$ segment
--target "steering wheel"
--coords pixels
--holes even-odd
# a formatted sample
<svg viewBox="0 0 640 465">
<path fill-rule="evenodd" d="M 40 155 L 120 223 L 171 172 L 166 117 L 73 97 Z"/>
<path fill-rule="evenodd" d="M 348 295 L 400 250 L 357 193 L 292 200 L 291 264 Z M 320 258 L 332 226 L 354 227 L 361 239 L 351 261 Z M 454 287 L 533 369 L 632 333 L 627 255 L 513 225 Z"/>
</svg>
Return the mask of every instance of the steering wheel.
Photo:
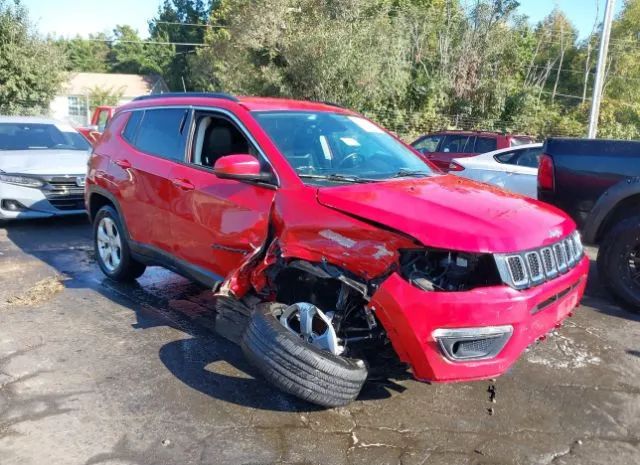
<svg viewBox="0 0 640 465">
<path fill-rule="evenodd" d="M 356 152 L 354 152 L 347 155 L 342 159 L 338 165 L 338 168 L 345 168 L 348 161 L 349 163 L 350 161 L 352 167 L 356 165 L 356 160 L 361 157 L 359 156 L 361 155 Z"/>
</svg>

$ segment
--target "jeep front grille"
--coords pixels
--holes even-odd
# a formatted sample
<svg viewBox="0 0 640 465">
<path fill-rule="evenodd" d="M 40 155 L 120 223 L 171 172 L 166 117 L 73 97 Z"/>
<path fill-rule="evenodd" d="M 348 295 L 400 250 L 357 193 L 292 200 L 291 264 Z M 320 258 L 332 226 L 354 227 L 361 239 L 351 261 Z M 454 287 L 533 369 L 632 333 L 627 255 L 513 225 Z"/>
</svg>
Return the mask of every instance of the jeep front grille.
<svg viewBox="0 0 640 465">
<path fill-rule="evenodd" d="M 524 289 L 540 284 L 572 269 L 577 265 L 583 256 L 584 251 L 579 234 L 577 231 L 562 240 L 550 246 L 518 253 L 495 255 L 496 262 L 502 281 L 516 289 Z"/>
</svg>

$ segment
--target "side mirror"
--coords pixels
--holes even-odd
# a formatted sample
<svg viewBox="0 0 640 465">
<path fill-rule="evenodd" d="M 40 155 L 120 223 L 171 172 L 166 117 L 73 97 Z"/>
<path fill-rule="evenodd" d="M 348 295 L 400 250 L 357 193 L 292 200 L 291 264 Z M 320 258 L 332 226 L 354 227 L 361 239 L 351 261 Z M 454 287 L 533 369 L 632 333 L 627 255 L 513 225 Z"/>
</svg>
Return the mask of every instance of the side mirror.
<svg viewBox="0 0 640 465">
<path fill-rule="evenodd" d="M 271 179 L 271 175 L 261 171 L 260 162 L 254 156 L 247 154 L 235 154 L 221 157 L 215 163 L 214 168 L 214 172 L 216 176 L 222 179 L 231 179 L 245 181 L 267 181 Z"/>
</svg>

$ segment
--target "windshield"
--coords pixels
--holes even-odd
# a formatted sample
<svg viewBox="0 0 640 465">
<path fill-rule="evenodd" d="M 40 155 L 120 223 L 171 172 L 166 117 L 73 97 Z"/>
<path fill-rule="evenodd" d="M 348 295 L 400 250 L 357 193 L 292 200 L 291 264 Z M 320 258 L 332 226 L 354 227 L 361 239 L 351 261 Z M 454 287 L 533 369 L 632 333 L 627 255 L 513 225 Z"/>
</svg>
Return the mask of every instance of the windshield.
<svg viewBox="0 0 640 465">
<path fill-rule="evenodd" d="M 276 112 L 255 112 L 254 116 L 304 182 L 315 184 L 322 184 L 352 182 L 369 182 L 405 176 L 426 176 L 433 173 L 429 166 L 411 150 L 369 121 L 361 117 L 323 112 L 274 111 Z"/>
<path fill-rule="evenodd" d="M 91 148 L 85 138 L 71 127 L 62 125 L 39 123 L 22 123 L 12 122 L 10 123 L 0 123 L 0 150 L 14 150 L 18 151 L 45 150 L 88 150 Z"/>
</svg>

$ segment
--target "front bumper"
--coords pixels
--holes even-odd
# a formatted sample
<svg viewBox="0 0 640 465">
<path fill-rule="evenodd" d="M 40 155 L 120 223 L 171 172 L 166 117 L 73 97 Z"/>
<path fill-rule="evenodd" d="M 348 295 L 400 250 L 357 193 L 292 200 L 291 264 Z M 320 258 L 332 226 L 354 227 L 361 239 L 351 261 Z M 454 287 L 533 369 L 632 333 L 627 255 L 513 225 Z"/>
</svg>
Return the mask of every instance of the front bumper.
<svg viewBox="0 0 640 465">
<path fill-rule="evenodd" d="M 67 195 L 44 190 L 39 188 L 35 188 L 15 185 L 4 183 L 0 183 L 0 219 L 14 219 L 45 218 L 54 216 L 73 215 L 82 214 L 86 212 L 82 199 L 82 194 L 78 195 L 75 191 Z M 7 208 L 8 203 L 19 202 L 20 208 L 16 210 Z"/>
<path fill-rule="evenodd" d="M 528 346 L 562 322 L 580 302 L 586 285 L 590 259 L 585 257 L 572 270 L 561 276 L 536 287 L 520 291 L 504 286 L 480 288 L 465 292 L 426 292 L 413 286 L 396 273 L 392 274 L 380 287 L 369 304 L 385 328 L 393 346 L 401 360 L 411 365 L 415 378 L 425 381 L 463 381 L 492 378 L 502 374 L 514 363 Z M 447 359 L 432 334 L 438 329 L 473 328 L 512 325 L 513 333 L 500 352 L 493 358 L 481 360 L 453 361 Z"/>
</svg>

